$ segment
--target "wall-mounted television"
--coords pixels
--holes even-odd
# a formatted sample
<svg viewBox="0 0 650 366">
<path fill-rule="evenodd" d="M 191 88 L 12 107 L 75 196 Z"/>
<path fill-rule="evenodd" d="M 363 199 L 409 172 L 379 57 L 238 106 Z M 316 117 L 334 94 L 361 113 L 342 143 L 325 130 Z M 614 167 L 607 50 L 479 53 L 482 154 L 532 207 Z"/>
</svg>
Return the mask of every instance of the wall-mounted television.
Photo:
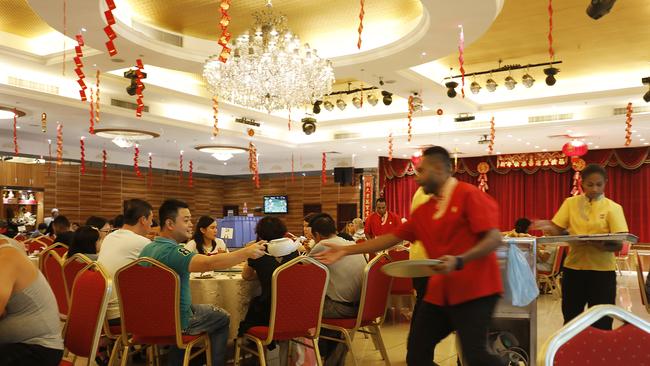
<svg viewBox="0 0 650 366">
<path fill-rule="evenodd" d="M 264 214 L 288 214 L 288 201 L 287 196 L 264 196 Z"/>
</svg>

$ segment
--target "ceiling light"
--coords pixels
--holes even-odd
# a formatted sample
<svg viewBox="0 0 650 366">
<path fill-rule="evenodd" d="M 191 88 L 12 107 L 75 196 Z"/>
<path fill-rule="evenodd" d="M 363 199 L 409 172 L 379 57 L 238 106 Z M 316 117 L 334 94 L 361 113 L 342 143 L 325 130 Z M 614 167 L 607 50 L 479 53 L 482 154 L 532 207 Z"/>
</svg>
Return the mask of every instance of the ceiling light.
<svg viewBox="0 0 650 366">
<path fill-rule="evenodd" d="M 422 52 L 421 55 L 422 56 L 426 56 L 427 53 L 426 52 Z"/>
<path fill-rule="evenodd" d="M 213 157 L 218 160 L 221 161 L 226 161 L 232 158 L 233 156 L 233 154 L 224 152 L 225 153 L 213 153 L 212 156 Z"/>
<path fill-rule="evenodd" d="M 507 89 L 509 90 L 513 90 L 515 87 L 517 83 L 517 81 L 509 75 L 509 76 L 506 77 L 504 83 Z"/>
<path fill-rule="evenodd" d="M 310 135 L 316 131 L 316 119 L 311 117 L 306 117 L 301 120 L 302 122 L 302 128 L 303 132 L 307 135 Z"/>
<path fill-rule="evenodd" d="M 156 138 L 160 136 L 158 133 L 148 131 L 132 129 L 108 128 L 101 129 L 95 129 L 95 134 L 100 137 L 111 139 L 114 144 L 121 148 L 129 148 L 134 146 L 142 141 Z"/>
<path fill-rule="evenodd" d="M 382 100 L 383 104 L 387 106 L 391 104 L 392 102 L 392 93 L 391 93 L 387 91 L 381 91 L 383 98 Z"/>
<path fill-rule="evenodd" d="M 368 94 L 367 99 L 369 103 L 373 106 L 374 106 L 378 103 L 378 99 L 376 95 L 374 94 Z"/>
<path fill-rule="evenodd" d="M 598 147 L 600 146 L 595 146 L 596 149 L 600 148 Z"/>
<path fill-rule="evenodd" d="M 325 101 L 323 104 L 323 105 L 327 111 L 332 111 L 334 107 L 333 103 L 332 103 L 329 101 Z"/>
<path fill-rule="evenodd" d="M 560 70 L 554 67 L 550 67 L 543 70 L 544 74 L 547 75 L 545 81 L 548 86 L 552 86 L 555 85 L 556 81 L 555 75 L 557 75 L 558 74 Z"/>
<path fill-rule="evenodd" d="M 510 134 L 507 135 L 508 138 L 512 138 L 513 136 Z"/>
<path fill-rule="evenodd" d="M 643 98 L 645 102 L 650 102 L 650 90 L 649 90 L 644 94 Z"/>
<path fill-rule="evenodd" d="M 641 138 L 640 141 L 645 141 L 645 138 Z"/>
<path fill-rule="evenodd" d="M 449 90 L 447 90 L 447 96 L 450 98 L 454 98 L 457 94 L 456 90 L 455 89 L 458 85 L 458 83 L 454 81 L 450 81 L 445 83 L 445 87 Z"/>
<path fill-rule="evenodd" d="M 480 91 L 481 87 L 479 83 L 475 81 L 473 81 L 470 85 L 470 89 L 473 94 L 478 94 Z"/>
<path fill-rule="evenodd" d="M 16 117 L 21 117 L 25 115 L 25 112 L 12 108 L 4 107 L 0 106 L 0 119 L 13 119 L 15 114 Z"/>
<path fill-rule="evenodd" d="M 414 93 L 413 97 L 412 97 L 411 101 L 413 108 L 414 111 L 421 111 L 422 109 L 422 105 L 423 101 L 422 100 L 418 95 L 418 93 Z"/>
<path fill-rule="evenodd" d="M 586 12 L 589 17 L 596 20 L 609 13 L 613 6 L 616 0 L 590 0 Z"/>
<path fill-rule="evenodd" d="M 336 106 L 342 111 L 346 108 L 347 104 L 342 99 L 338 99 L 336 102 Z"/>
<path fill-rule="evenodd" d="M 527 73 L 522 78 L 522 84 L 527 88 L 528 88 L 532 87 L 535 81 L 535 80 L 531 75 Z"/>
<path fill-rule="evenodd" d="M 486 82 L 486 89 L 490 92 L 494 92 L 498 86 L 498 84 L 491 78 L 489 78 Z"/>
<path fill-rule="evenodd" d="M 323 102 L 319 100 L 315 102 L 314 101 L 313 109 L 313 113 L 318 114 L 322 111 L 321 110 L 320 106 L 322 103 Z"/>
<path fill-rule="evenodd" d="M 242 154 L 248 151 L 248 149 L 241 147 L 236 146 L 216 145 L 200 145 L 194 147 L 196 150 L 207 153 L 211 154 L 211 156 L 220 161 L 226 161 L 232 158 L 237 154 Z"/>
<path fill-rule="evenodd" d="M 535 148 L 538 149 L 540 147 L 536 145 Z"/>
<path fill-rule="evenodd" d="M 358 109 L 362 107 L 362 103 L 360 98 L 358 97 L 354 97 L 352 100 L 352 105 Z"/>
</svg>

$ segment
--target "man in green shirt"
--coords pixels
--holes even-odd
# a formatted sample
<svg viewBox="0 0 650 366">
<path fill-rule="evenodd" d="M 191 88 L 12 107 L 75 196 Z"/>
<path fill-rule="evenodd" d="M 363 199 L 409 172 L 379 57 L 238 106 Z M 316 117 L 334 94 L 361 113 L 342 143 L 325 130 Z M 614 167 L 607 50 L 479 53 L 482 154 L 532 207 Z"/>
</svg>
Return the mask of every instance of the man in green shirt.
<svg viewBox="0 0 650 366">
<path fill-rule="evenodd" d="M 191 214 L 187 203 L 178 200 L 170 199 L 163 202 L 159 210 L 160 235 L 156 238 L 142 250 L 140 257 L 151 257 L 168 266 L 178 274 L 180 279 L 180 313 L 181 325 L 183 333 L 193 335 L 207 332 L 212 346 L 212 365 L 217 366 L 226 366 L 226 348 L 229 329 L 229 314 L 222 309 L 214 306 L 205 304 L 197 305 L 192 304 L 189 282 L 189 272 L 201 272 L 230 267 L 251 258 L 255 259 L 264 255 L 264 246 L 259 242 L 237 251 L 210 256 L 194 253 L 181 246 L 178 242 L 184 242 L 192 236 Z M 183 351 L 173 347 L 169 356 L 169 365 L 182 365 Z"/>
</svg>

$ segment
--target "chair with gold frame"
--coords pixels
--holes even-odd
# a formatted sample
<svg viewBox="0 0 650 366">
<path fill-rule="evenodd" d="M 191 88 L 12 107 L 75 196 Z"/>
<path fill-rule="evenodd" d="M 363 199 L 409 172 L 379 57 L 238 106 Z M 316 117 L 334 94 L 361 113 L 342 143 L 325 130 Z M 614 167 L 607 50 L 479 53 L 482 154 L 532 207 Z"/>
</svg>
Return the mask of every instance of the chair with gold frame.
<svg viewBox="0 0 650 366">
<path fill-rule="evenodd" d="M 86 256 L 80 253 L 77 253 L 71 257 L 66 259 L 63 264 L 63 270 L 66 293 L 68 300 L 69 304 L 71 296 L 73 283 L 76 276 L 79 272 L 89 264 L 91 264 L 93 261 Z"/>
<path fill-rule="evenodd" d="M 41 259 L 42 265 L 42 271 L 52 290 L 56 298 L 60 319 L 65 321 L 69 309 L 68 298 L 63 270 L 63 261 L 56 251 L 52 250 L 47 250 L 42 253 Z"/>
<path fill-rule="evenodd" d="M 646 284 L 645 282 L 646 278 L 644 277 L 641 256 L 637 250 L 636 255 L 636 266 L 637 276 L 640 293 L 642 304 L 644 305 L 646 312 L 650 313 L 650 303 L 646 289 Z"/>
<path fill-rule="evenodd" d="M 317 365 L 322 365 L 318 347 L 318 340 L 320 335 L 321 317 L 329 275 L 327 267 L 310 257 L 300 256 L 282 265 L 275 270 L 272 277 L 272 288 L 270 316 L 269 326 L 256 326 L 251 328 L 235 342 L 235 366 L 239 365 L 241 352 L 243 350 L 255 355 L 259 358 L 261 366 L 266 366 L 265 347 L 274 341 L 292 341 L 314 349 Z M 247 339 L 256 343 L 256 349 L 248 347 L 244 344 Z M 312 340 L 312 344 L 304 343 L 295 338 L 306 338 Z"/>
</svg>

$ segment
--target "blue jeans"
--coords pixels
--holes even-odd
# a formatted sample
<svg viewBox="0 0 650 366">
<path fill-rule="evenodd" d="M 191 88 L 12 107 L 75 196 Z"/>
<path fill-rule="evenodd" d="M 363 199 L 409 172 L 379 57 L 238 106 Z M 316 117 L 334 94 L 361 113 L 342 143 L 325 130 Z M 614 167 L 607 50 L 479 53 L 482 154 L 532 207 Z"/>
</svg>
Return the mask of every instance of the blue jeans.
<svg viewBox="0 0 650 366">
<path fill-rule="evenodd" d="M 183 334 L 194 335 L 207 332 L 210 340 L 212 355 L 212 366 L 226 366 L 226 360 L 227 342 L 229 333 L 230 315 L 223 309 L 211 305 L 203 304 L 199 305 L 191 305 L 193 315 L 190 318 L 188 327 L 183 330 Z M 185 351 L 172 346 L 169 354 L 168 363 L 171 366 L 182 365 L 184 353 Z"/>
</svg>

